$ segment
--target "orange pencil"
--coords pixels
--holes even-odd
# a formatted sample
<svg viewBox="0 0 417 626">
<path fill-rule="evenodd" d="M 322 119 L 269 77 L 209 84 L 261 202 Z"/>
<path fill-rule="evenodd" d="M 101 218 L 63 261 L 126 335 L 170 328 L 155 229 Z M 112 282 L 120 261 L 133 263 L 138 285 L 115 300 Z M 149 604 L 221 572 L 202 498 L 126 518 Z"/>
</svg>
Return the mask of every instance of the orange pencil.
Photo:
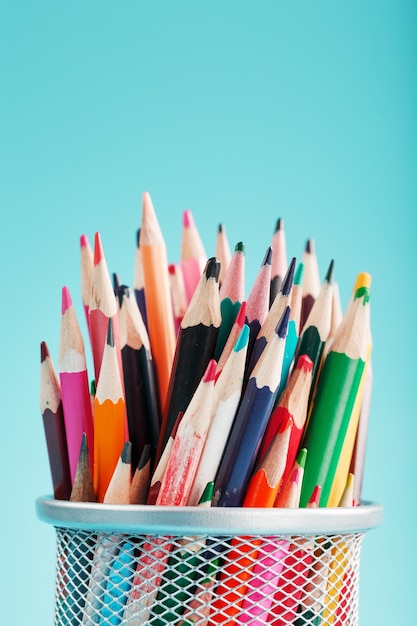
<svg viewBox="0 0 417 626">
<path fill-rule="evenodd" d="M 120 379 L 113 330 L 113 321 L 109 318 L 106 344 L 104 350 L 102 364 L 97 384 L 94 406 L 94 486 L 98 501 L 102 502 L 120 456 L 125 440 L 125 399 Z"/>
<path fill-rule="evenodd" d="M 143 272 L 145 288 L 148 329 L 152 355 L 155 360 L 161 407 L 164 407 L 175 350 L 176 340 L 173 311 L 168 272 L 168 264 L 166 246 L 149 193 L 143 193 L 142 221 L 140 233 L 140 245 L 142 254 Z"/>
</svg>

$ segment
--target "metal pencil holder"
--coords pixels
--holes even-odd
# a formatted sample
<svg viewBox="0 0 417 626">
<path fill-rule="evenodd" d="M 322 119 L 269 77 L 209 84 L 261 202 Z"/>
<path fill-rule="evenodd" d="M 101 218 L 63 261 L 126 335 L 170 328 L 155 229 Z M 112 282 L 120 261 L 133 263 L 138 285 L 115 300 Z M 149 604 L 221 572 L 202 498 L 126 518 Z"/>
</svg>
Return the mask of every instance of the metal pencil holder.
<svg viewBox="0 0 417 626">
<path fill-rule="evenodd" d="M 107 624 L 164 626 L 168 624 L 234 624 L 312 626 L 327 624 L 356 626 L 359 622 L 359 577 L 361 542 L 366 531 L 382 523 L 382 506 L 370 503 L 350 508 L 288 509 L 173 507 L 130 505 L 126 506 L 67 502 L 44 497 L 36 501 L 37 515 L 41 520 L 55 526 L 57 539 L 56 569 L 55 626 Z"/>
</svg>

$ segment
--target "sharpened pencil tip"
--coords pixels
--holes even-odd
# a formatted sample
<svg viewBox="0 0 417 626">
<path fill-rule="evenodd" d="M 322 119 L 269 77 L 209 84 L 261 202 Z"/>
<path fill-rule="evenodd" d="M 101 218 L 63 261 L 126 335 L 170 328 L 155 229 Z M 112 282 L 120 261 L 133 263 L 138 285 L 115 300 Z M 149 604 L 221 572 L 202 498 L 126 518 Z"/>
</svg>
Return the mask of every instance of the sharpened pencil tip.
<svg viewBox="0 0 417 626">
<path fill-rule="evenodd" d="M 121 455 L 121 461 L 125 464 L 130 464 L 131 462 L 132 444 L 130 441 L 126 441 L 124 444 Z"/>
<path fill-rule="evenodd" d="M 137 468 L 138 470 L 142 470 L 148 462 L 150 460 L 151 450 L 151 446 L 150 444 L 146 444 L 143 449 L 139 460 Z"/>
<path fill-rule="evenodd" d="M 273 252 L 272 247 L 268 247 L 261 265 L 262 267 L 266 265 L 271 265 L 272 261 L 272 254 Z"/>
<path fill-rule="evenodd" d="M 316 508 L 319 506 L 321 494 L 321 487 L 320 485 L 316 485 L 313 490 L 310 498 L 307 505 L 308 508 Z"/>
<path fill-rule="evenodd" d="M 215 380 L 217 363 L 215 359 L 211 359 L 208 364 L 204 374 L 203 377 L 203 382 L 210 382 Z"/>
<path fill-rule="evenodd" d="M 139 227 L 136 232 L 136 247 L 139 248 L 140 248 L 140 234 L 141 230 Z"/>
<path fill-rule="evenodd" d="M 314 240 L 315 239 L 309 238 L 306 243 L 305 248 L 305 252 L 310 254 L 314 254 L 315 252 L 315 247 Z"/>
<path fill-rule="evenodd" d="M 324 280 L 328 282 L 330 285 L 333 281 L 334 269 L 334 260 L 332 259 L 330 263 Z"/>
<path fill-rule="evenodd" d="M 50 355 L 48 347 L 45 341 L 42 341 L 40 345 L 41 361 L 42 362 L 44 362 Z"/>
<path fill-rule="evenodd" d="M 204 503 L 211 503 L 211 502 L 213 495 L 214 487 L 214 483 L 215 482 L 212 481 L 208 482 L 203 492 L 199 501 L 200 505 Z"/>
<path fill-rule="evenodd" d="M 294 275 L 294 285 L 301 286 L 303 282 L 305 267 L 304 263 L 300 262 L 298 265 Z"/>
<path fill-rule="evenodd" d="M 245 247 L 244 243 L 240 241 L 235 246 L 235 252 L 240 252 L 244 253 L 245 251 Z"/>
<path fill-rule="evenodd" d="M 284 222 L 282 218 L 278 218 L 276 223 L 275 232 L 279 232 L 278 231 L 283 229 L 284 227 Z"/>
<path fill-rule="evenodd" d="M 212 258 L 209 258 L 206 264 L 205 271 L 205 275 L 207 279 L 211 278 L 215 278 L 215 279 L 217 283 L 219 279 L 220 269 L 221 265 L 219 260 L 215 257 L 210 257 Z"/>
<path fill-rule="evenodd" d="M 307 455 L 307 449 L 302 447 L 297 456 L 297 463 L 300 468 L 305 468 L 306 461 Z"/>
<path fill-rule="evenodd" d="M 183 213 L 183 226 L 186 228 L 190 228 L 194 226 L 194 221 L 192 213 L 190 210 L 184 210 Z"/>
<path fill-rule="evenodd" d="M 285 276 L 282 282 L 280 290 L 283 296 L 288 296 L 291 290 L 294 280 L 294 275 L 296 262 L 296 258 L 293 256 L 289 265 Z"/>
<path fill-rule="evenodd" d="M 108 321 L 107 334 L 106 342 L 108 346 L 114 347 L 115 345 L 114 334 L 113 321 L 110 317 Z"/>
<path fill-rule="evenodd" d="M 218 233 L 224 233 L 222 232 L 226 229 L 225 228 L 223 223 L 219 223 L 218 228 Z"/>
<path fill-rule="evenodd" d="M 311 358 L 306 354 L 301 354 L 297 360 L 296 369 L 303 370 L 304 372 L 308 372 L 313 370 L 313 362 Z"/>
<path fill-rule="evenodd" d="M 80 247 L 85 247 L 89 246 L 89 241 L 86 235 L 84 234 L 83 233 L 80 237 Z"/>
<path fill-rule="evenodd" d="M 104 257 L 104 256 L 101 239 L 99 232 L 95 232 L 94 253 L 94 264 L 95 266 L 99 264 Z"/>
<path fill-rule="evenodd" d="M 233 349 L 236 352 L 238 352 L 246 347 L 248 343 L 250 334 L 250 330 L 249 325 L 245 324 L 242 327 L 234 346 Z"/>
<path fill-rule="evenodd" d="M 285 339 L 287 332 L 289 317 L 290 311 L 290 307 L 288 306 L 287 305 L 276 327 L 276 332 L 278 336 L 282 339 Z"/>
<path fill-rule="evenodd" d="M 72 305 L 72 301 L 71 296 L 69 290 L 65 285 L 62 289 L 62 299 L 61 308 L 62 316 Z"/>
</svg>

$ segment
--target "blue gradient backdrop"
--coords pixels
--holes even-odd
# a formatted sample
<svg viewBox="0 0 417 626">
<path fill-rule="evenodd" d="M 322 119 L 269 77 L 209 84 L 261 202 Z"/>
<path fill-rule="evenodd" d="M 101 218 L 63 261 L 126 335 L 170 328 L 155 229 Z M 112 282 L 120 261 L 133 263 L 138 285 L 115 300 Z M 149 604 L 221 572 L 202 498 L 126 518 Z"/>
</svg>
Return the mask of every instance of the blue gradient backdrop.
<svg viewBox="0 0 417 626">
<path fill-rule="evenodd" d="M 314 237 L 322 276 L 332 257 L 345 306 L 358 271 L 369 271 L 373 277 L 372 313 L 375 379 L 363 496 L 385 505 L 384 526 L 368 533 L 363 544 L 361 579 L 361 626 L 410 624 L 416 584 L 415 461 L 416 422 L 413 355 L 415 298 L 416 124 L 416 3 L 412 0 L 209 2 L 148 2 L 134 1 L 42 2 L 20 0 L 0 5 L 0 204 L 1 208 L 0 249 L 4 288 L 2 300 L 1 485 L 2 624 L 52 625 L 55 539 L 53 529 L 35 518 L 34 499 L 52 490 L 39 406 L 39 343 L 46 339 L 56 364 L 58 353 L 61 287 L 70 287 L 84 334 L 85 328 L 80 296 L 79 235 L 101 233 L 109 269 L 130 285 L 133 277 L 135 234 L 140 222 L 142 191 L 150 191 L 167 243 L 170 262 L 179 259 L 182 210 L 191 208 L 208 252 L 213 255 L 217 225 L 224 221 L 232 247 L 239 239 L 246 243 L 247 289 L 252 285 L 278 217 L 284 217 L 289 255 L 300 257 L 307 238 Z"/>
</svg>

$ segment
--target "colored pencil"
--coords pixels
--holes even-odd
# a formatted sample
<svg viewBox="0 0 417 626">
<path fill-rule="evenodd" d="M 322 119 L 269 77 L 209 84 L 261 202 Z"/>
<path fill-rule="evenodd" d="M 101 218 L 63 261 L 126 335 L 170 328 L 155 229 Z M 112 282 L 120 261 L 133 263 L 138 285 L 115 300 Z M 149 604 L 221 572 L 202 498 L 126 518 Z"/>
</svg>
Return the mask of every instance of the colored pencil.
<svg viewBox="0 0 417 626">
<path fill-rule="evenodd" d="M 214 388 L 214 396 L 212 406 L 212 414 L 208 433 L 187 504 L 196 506 L 203 488 L 210 482 L 214 481 L 227 441 L 241 396 L 249 335 L 249 326 L 244 325 L 232 351 L 222 371 L 216 381 Z"/>
<path fill-rule="evenodd" d="M 96 502 L 97 498 L 94 490 L 93 479 L 91 468 L 91 464 L 90 455 L 86 433 L 83 433 L 79 457 L 76 470 L 70 497 L 70 501 L 81 502 Z"/>
<path fill-rule="evenodd" d="M 312 410 L 303 439 L 303 444 L 309 451 L 306 466 L 301 499 L 301 506 L 305 506 L 313 488 L 318 484 L 322 486 L 321 506 L 326 506 L 351 416 L 360 384 L 368 352 L 369 338 L 369 306 L 370 290 L 366 287 L 356 290 L 352 305 L 344 318 L 335 337 L 320 374 Z"/>
<path fill-rule="evenodd" d="M 111 318 L 112 322 L 115 349 L 117 357 L 120 379 L 123 387 L 124 386 L 122 365 L 117 314 L 117 304 L 105 257 L 100 235 L 97 231 L 95 235 L 94 252 L 94 265 L 92 275 L 92 285 L 91 289 L 89 311 L 91 343 L 93 357 L 95 380 L 97 381 L 99 377 L 108 328 L 108 323 Z"/>
<path fill-rule="evenodd" d="M 127 415 L 129 438 L 132 444 L 132 466 L 136 467 L 144 447 L 148 442 L 151 447 L 151 464 L 154 460 L 159 436 L 160 410 L 155 367 L 155 363 L 151 351 L 148 333 L 141 316 L 133 290 L 123 284 L 118 290 L 118 298 L 120 303 L 118 317 L 125 390 L 125 396 Z"/>
<path fill-rule="evenodd" d="M 207 261 L 207 255 L 191 211 L 185 210 L 182 217 L 181 259 L 180 264 L 184 282 L 187 305 L 190 303 Z"/>
<path fill-rule="evenodd" d="M 235 321 L 245 294 L 245 260 L 244 245 L 242 242 L 238 242 L 235 247 L 234 252 L 227 271 L 224 277 L 219 293 L 220 301 L 221 322 L 215 349 L 214 358 L 218 361 L 226 343 L 233 325 Z"/>
<path fill-rule="evenodd" d="M 286 420 L 283 421 L 271 440 L 266 452 L 259 463 L 249 482 L 245 497 L 243 502 L 243 506 L 257 507 L 273 507 L 278 492 L 281 485 L 286 464 L 293 420 L 289 414 Z"/>
<path fill-rule="evenodd" d="M 289 308 L 287 306 L 277 326 L 276 331 L 257 363 L 249 379 L 232 428 L 215 481 L 215 493 L 214 498 L 217 506 L 240 506 L 243 500 L 248 481 L 252 473 L 262 438 L 264 434 L 279 385 L 289 314 Z"/>
<path fill-rule="evenodd" d="M 333 294 L 332 303 L 331 320 L 330 331 L 329 331 L 324 350 L 323 358 L 326 356 L 330 348 L 332 342 L 342 321 L 343 317 L 343 311 L 340 296 L 339 286 L 337 282 L 333 282 Z"/>
<path fill-rule="evenodd" d="M 370 358 L 367 366 L 359 421 L 350 468 L 350 472 L 355 475 L 354 494 L 354 506 L 361 504 L 361 498 L 365 461 L 365 457 L 367 441 L 373 382 L 373 378 L 372 359 Z"/>
<path fill-rule="evenodd" d="M 60 383 L 46 342 L 42 341 L 40 345 L 40 406 L 46 443 L 53 489 L 54 499 L 68 500 L 70 496 L 72 483 L 70 470 L 64 417 L 62 404 Z"/>
<path fill-rule="evenodd" d="M 278 218 L 271 242 L 272 253 L 271 274 L 270 297 L 270 307 L 281 288 L 281 284 L 288 268 L 284 222 L 283 218 Z"/>
<path fill-rule="evenodd" d="M 133 474 L 130 486 L 129 497 L 129 504 L 145 504 L 150 484 L 151 465 L 150 452 L 151 448 L 150 444 L 146 444 L 143 449 L 137 466 Z"/>
<path fill-rule="evenodd" d="M 254 344 L 260 330 L 267 316 L 269 309 L 269 298 L 271 270 L 272 248 L 268 247 L 259 270 L 256 276 L 255 281 L 249 293 L 246 303 L 246 322 L 250 328 L 250 332 L 247 361 L 249 365 Z M 251 373 L 248 369 L 246 380 Z"/>
<path fill-rule="evenodd" d="M 164 474 L 156 502 L 157 505 L 181 506 L 186 505 L 189 497 L 210 424 L 214 387 L 216 362 L 211 360 L 178 426 L 173 445 Z"/>
<path fill-rule="evenodd" d="M 287 384 L 294 362 L 294 357 L 299 338 L 299 333 L 302 296 L 302 289 L 304 270 L 304 265 L 300 262 L 294 272 L 292 290 L 291 288 L 290 313 L 287 336 L 284 355 L 280 387 L 276 402 L 278 402 L 280 396 L 283 392 Z"/>
<path fill-rule="evenodd" d="M 177 419 L 166 443 L 162 454 L 152 474 L 149 490 L 146 502 L 149 505 L 154 505 L 156 502 L 170 454 L 172 449 L 178 426 L 183 416 L 182 411 L 177 415 Z"/>
<path fill-rule="evenodd" d="M 168 388 L 175 348 L 176 339 L 171 295 L 169 282 L 167 252 L 165 243 L 149 193 L 143 193 L 142 218 L 140 233 L 140 246 L 142 255 L 146 300 L 146 305 L 148 328 L 151 350 L 156 366 L 160 404 L 163 409 Z"/>
<path fill-rule="evenodd" d="M 73 482 L 77 466 L 83 433 L 86 432 L 88 444 L 91 450 L 93 445 L 93 425 L 84 342 L 68 287 L 62 287 L 62 309 L 60 333 L 59 364 L 62 402 L 64 415 L 71 478 Z"/>
<path fill-rule="evenodd" d="M 281 574 L 278 580 L 268 621 L 275 626 L 285 626 L 294 622 L 302 593 L 303 582 L 308 574 L 308 570 L 312 560 L 312 553 L 315 543 L 304 537 L 293 536 L 288 543 Z M 278 496 L 274 506 L 289 508 L 298 508 L 299 504 L 303 475 L 307 453 L 306 449 L 301 449 L 293 465 L 291 474 Z"/>
<path fill-rule="evenodd" d="M 204 560 L 201 553 L 206 541 L 197 537 L 183 537 L 178 539 L 171 553 L 152 611 L 150 622 L 151 626 L 163 626 L 168 623 L 176 622 L 183 613 L 187 603 L 193 596 L 193 591 L 196 580 L 203 575 Z M 208 483 L 200 496 L 198 503 L 198 507 L 210 507 L 213 493 L 213 483 Z"/>
<path fill-rule="evenodd" d="M 134 268 L 133 287 L 136 300 L 145 326 L 148 330 L 147 312 L 146 307 L 145 280 L 144 279 L 143 262 L 140 244 L 140 228 L 138 228 L 136 234 L 136 240 L 135 261 Z"/>
<path fill-rule="evenodd" d="M 282 281 L 280 290 L 267 314 L 267 315 L 256 337 L 247 370 L 248 376 L 252 372 L 265 347 L 273 336 L 277 325 L 286 307 L 290 304 L 296 260 L 293 257 L 288 267 L 287 273 Z"/>
<path fill-rule="evenodd" d="M 123 606 L 127 589 L 125 585 L 128 580 L 127 572 L 123 571 L 124 584 L 120 579 L 119 564 L 123 564 L 124 555 L 128 555 L 133 558 L 132 546 L 122 534 L 111 534 L 105 533 L 97 536 L 83 616 L 82 626 L 91 626 L 98 623 L 120 623 L 120 614 L 123 610 Z M 106 490 L 102 499 L 107 504 L 129 504 L 129 487 L 131 468 L 131 449 L 130 442 L 126 442 L 122 446 L 113 472 Z M 116 619 L 112 622 L 109 615 L 115 615 L 113 610 L 117 604 Z M 135 568 L 131 562 L 131 579 Z M 102 368 L 106 366 L 105 361 Z"/>
<path fill-rule="evenodd" d="M 331 323 L 333 292 L 333 270 L 334 264 L 332 260 L 318 294 L 314 302 L 311 307 L 308 317 L 303 326 L 294 357 L 296 363 L 300 355 L 308 355 L 313 364 L 312 375 L 312 380 L 310 394 L 310 401 L 313 396 L 318 373 L 320 370 L 325 344 L 330 331 Z"/>
<path fill-rule="evenodd" d="M 232 256 L 228 239 L 227 236 L 225 224 L 221 223 L 218 226 L 215 249 L 215 256 L 219 259 L 220 263 L 219 286 L 221 287 L 224 281 L 227 270 L 231 261 Z"/>
<path fill-rule="evenodd" d="M 262 459 L 266 453 L 275 435 L 288 418 L 291 418 L 291 428 L 290 435 L 283 474 L 283 483 L 287 480 L 298 451 L 301 441 L 307 417 L 308 403 L 311 386 L 313 365 L 311 359 L 306 355 L 301 355 L 298 360 L 295 368 L 292 373 L 287 386 L 281 396 L 277 405 L 274 409 L 269 420 L 261 446 L 258 458 Z"/>
<path fill-rule="evenodd" d="M 179 265 L 173 263 L 168 265 L 170 289 L 171 293 L 173 310 L 175 329 L 175 333 L 177 333 L 187 308 L 187 303 L 182 273 Z"/>
<path fill-rule="evenodd" d="M 345 574 L 348 568 L 350 548 L 346 541 L 342 536 L 332 540 L 331 559 L 329 569 L 322 619 L 325 624 L 334 624 L 337 609 L 342 599 L 341 595 Z M 349 473 L 346 483 L 345 488 L 338 507 L 349 507 L 353 506 L 354 475 Z"/>
<path fill-rule="evenodd" d="M 92 560 L 94 555 L 95 539 L 94 534 L 79 530 L 75 533 L 69 533 L 65 561 L 63 565 L 65 569 L 65 597 L 66 601 L 65 616 L 62 620 L 64 624 L 82 624 L 85 602 L 88 591 Z M 97 502 L 93 487 L 90 458 L 86 434 L 84 433 L 81 444 L 79 459 L 70 498 L 71 502 Z"/>
<path fill-rule="evenodd" d="M 94 486 L 98 501 L 102 502 L 116 466 L 125 441 L 125 400 L 120 378 L 113 331 L 113 322 L 111 317 L 108 321 L 108 330 L 106 343 L 94 401 Z"/>
<path fill-rule="evenodd" d="M 319 271 L 314 239 L 311 238 L 306 241 L 304 252 L 302 257 L 302 261 L 304 265 L 304 270 L 303 293 L 300 326 L 301 332 L 310 312 L 312 306 L 319 293 L 321 286 L 320 274 Z"/>
<path fill-rule="evenodd" d="M 89 310 L 91 294 L 92 278 L 94 263 L 93 251 L 88 238 L 84 233 L 80 237 L 80 254 L 81 276 L 81 297 L 88 331 L 90 334 L 90 325 Z"/>
<path fill-rule="evenodd" d="M 219 328 L 221 321 L 218 284 L 219 264 L 217 258 L 210 258 L 207 262 L 206 267 L 201 276 L 200 281 L 180 325 L 165 406 L 163 410 L 161 427 L 156 456 L 157 461 L 160 456 L 179 412 L 185 411 L 203 375 L 210 360 L 213 356 Z"/>
<path fill-rule="evenodd" d="M 217 363 L 216 375 L 218 378 L 227 361 L 234 347 L 238 337 L 242 329 L 245 324 L 246 316 L 246 301 L 243 301 L 240 307 L 234 323 L 231 329 L 225 345 L 220 355 L 219 359 Z"/>
</svg>

